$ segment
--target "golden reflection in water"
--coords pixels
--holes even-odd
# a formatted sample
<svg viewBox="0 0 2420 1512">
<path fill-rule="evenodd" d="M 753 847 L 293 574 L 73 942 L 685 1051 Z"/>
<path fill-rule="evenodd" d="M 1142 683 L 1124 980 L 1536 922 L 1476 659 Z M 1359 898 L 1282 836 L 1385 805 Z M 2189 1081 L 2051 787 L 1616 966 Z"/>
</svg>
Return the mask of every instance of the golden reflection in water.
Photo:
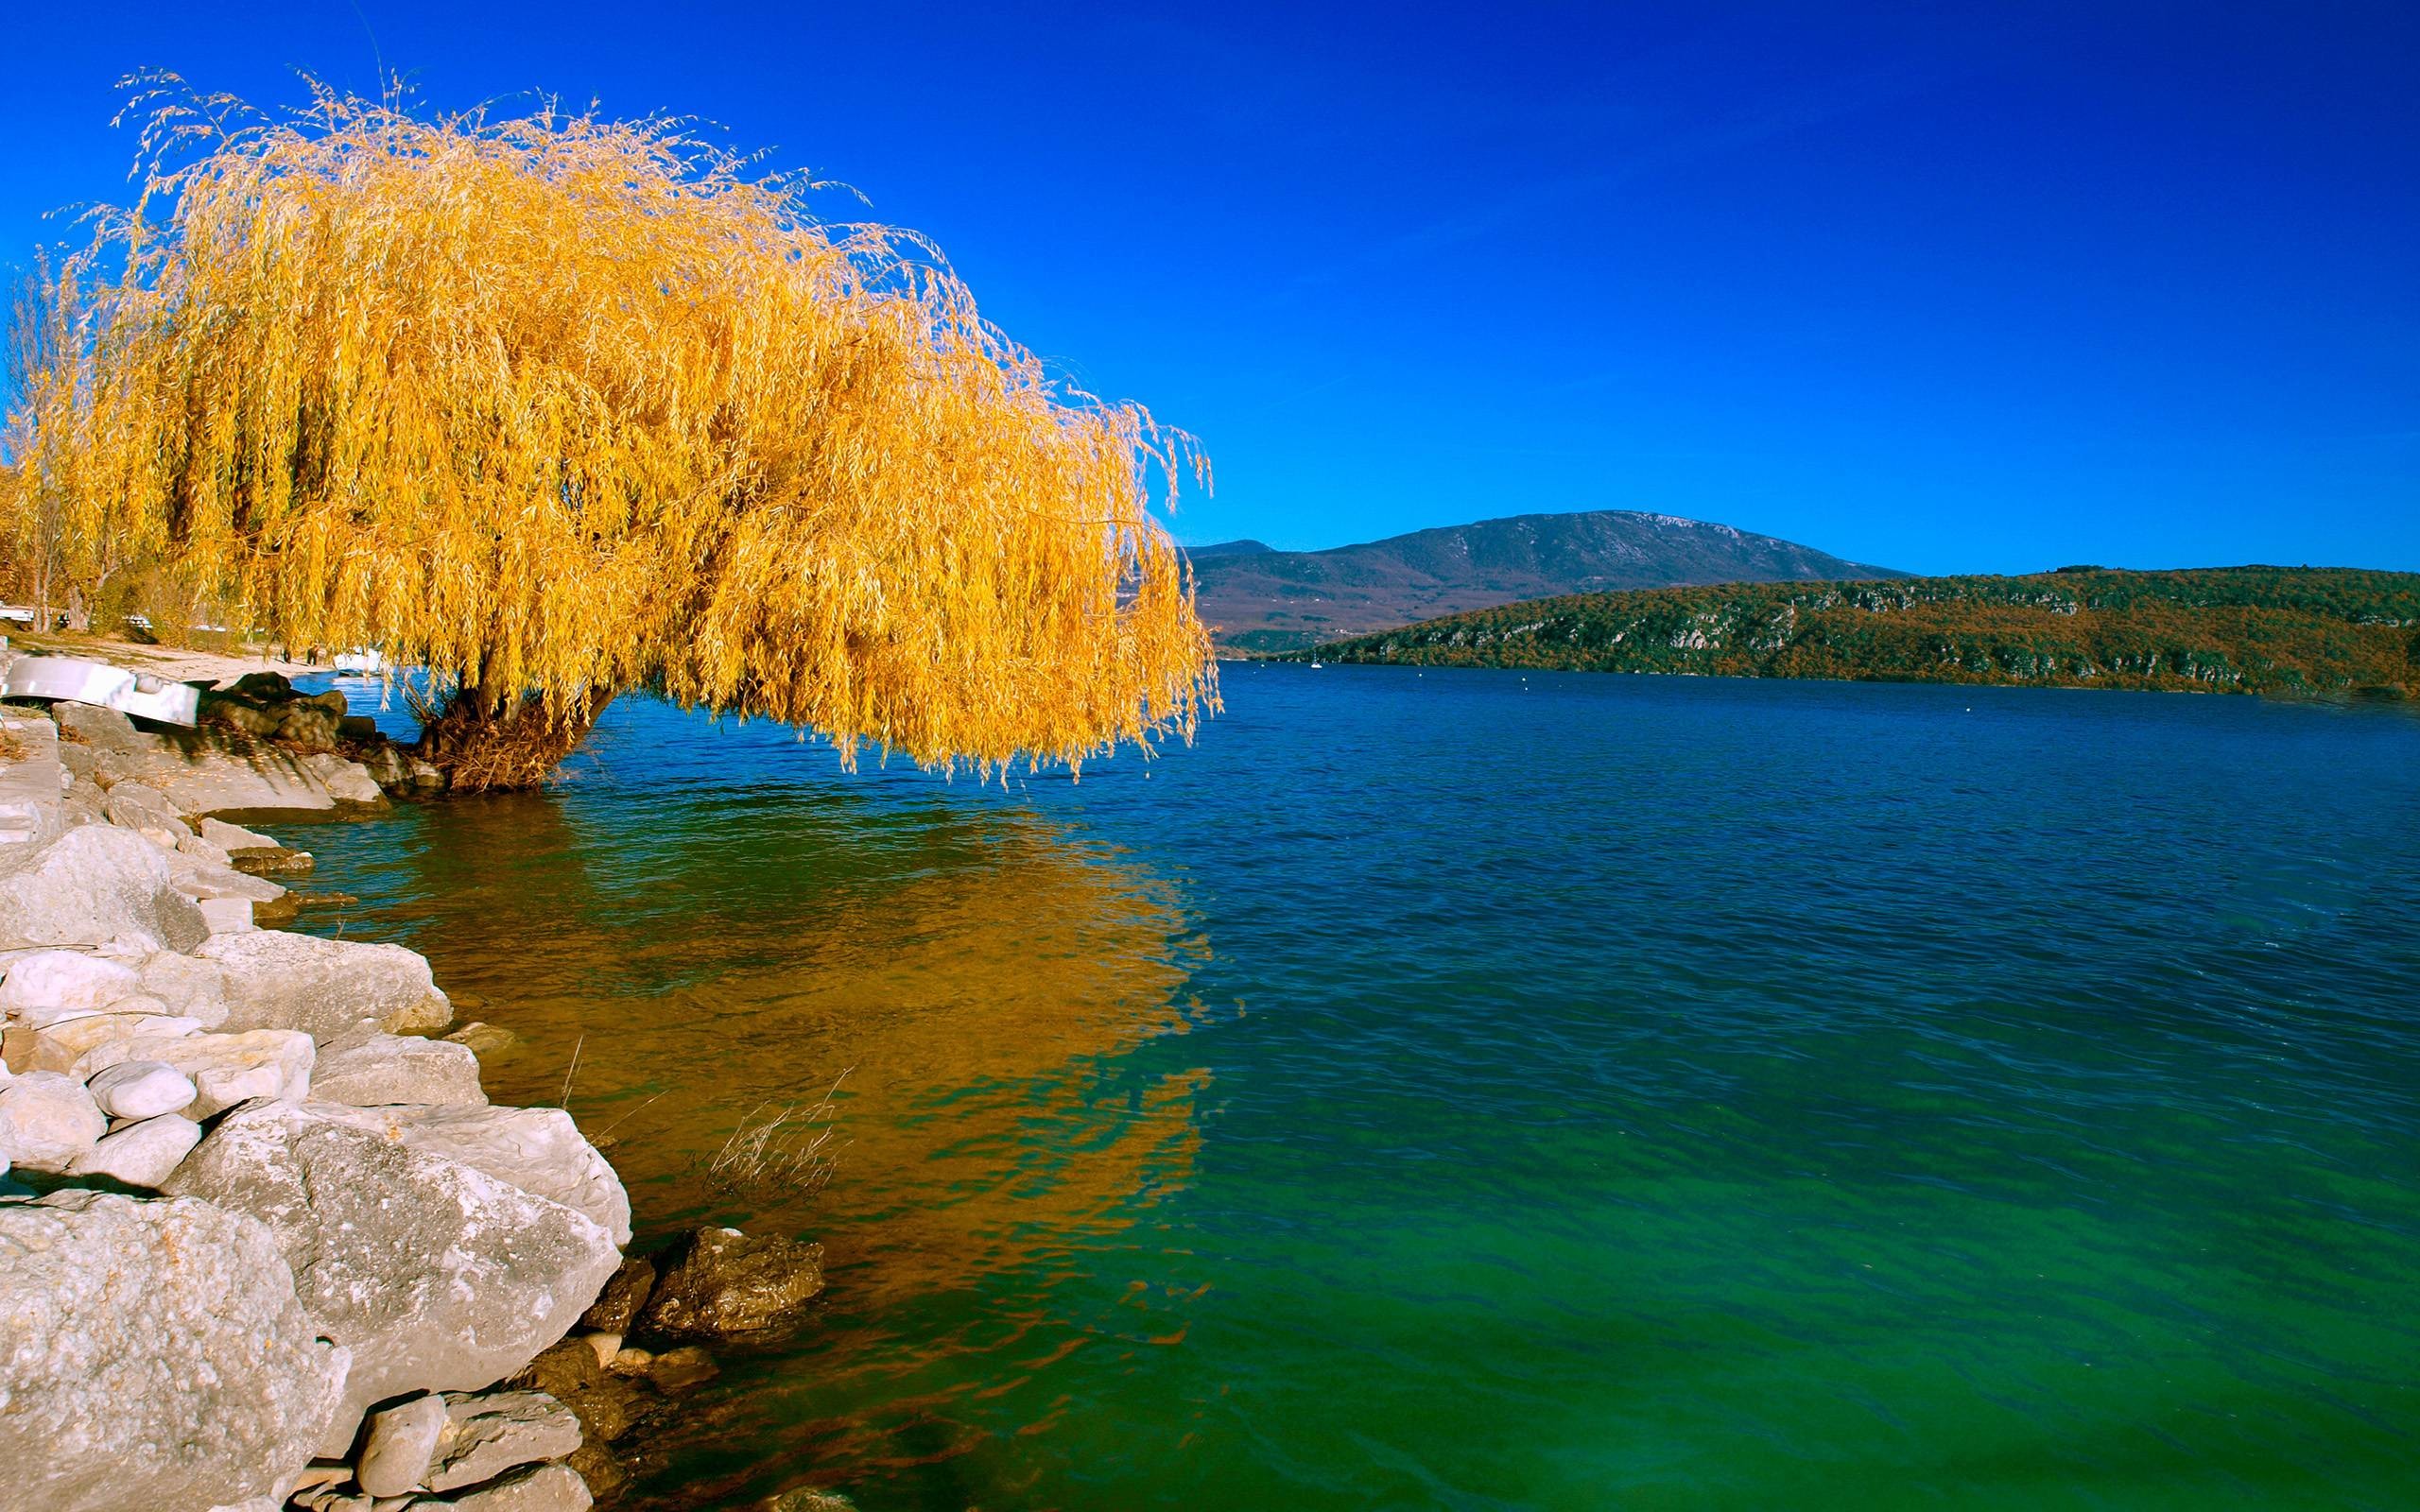
<svg viewBox="0 0 2420 1512">
<path fill-rule="evenodd" d="M 836 1288 L 873 1310 L 900 1294 L 971 1285 L 989 1271 L 1061 1265 L 1186 1181 L 1196 1149 L 1197 1070 L 1142 1078 L 1111 1059 L 1149 1037 L 1185 1028 L 1183 985 L 1207 950 L 1189 931 L 1170 887 L 1122 860 L 1076 844 L 1031 812 L 995 807 L 885 810 L 839 797 L 751 794 L 722 796 L 601 832 L 554 796 L 502 798 L 442 805 L 412 857 L 413 889 L 433 914 L 416 940 L 462 1010 L 521 1034 L 525 1045 L 486 1058 L 488 1090 L 499 1102 L 557 1103 L 570 1075 L 569 1107 L 624 1175 L 643 1234 L 713 1221 L 822 1238 Z M 815 1194 L 717 1183 L 705 1167 L 745 1114 L 814 1101 L 841 1072 L 831 1183 Z"/>
</svg>

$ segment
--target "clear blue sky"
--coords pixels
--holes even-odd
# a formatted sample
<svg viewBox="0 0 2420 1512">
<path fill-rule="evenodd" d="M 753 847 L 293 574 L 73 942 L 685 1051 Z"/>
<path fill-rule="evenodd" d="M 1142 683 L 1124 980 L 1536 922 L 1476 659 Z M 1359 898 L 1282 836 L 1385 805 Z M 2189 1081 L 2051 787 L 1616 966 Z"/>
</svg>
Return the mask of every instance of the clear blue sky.
<svg viewBox="0 0 2420 1512">
<path fill-rule="evenodd" d="M 151 64 L 267 102 L 297 99 L 292 68 L 370 90 L 381 57 L 444 108 L 538 87 L 622 112 L 689 112 L 864 191 L 878 217 L 935 235 L 997 321 L 1101 393 L 1139 399 L 1205 438 L 1219 485 L 1178 515 L 1181 537 L 1315 546 L 1521 511 L 1632 507 L 1711 518 L 1915 571 L 2024 571 L 2081 560 L 2135 565 L 2308 561 L 2420 569 L 2420 5 L 2352 4 L 1418 7 L 766 5 L 138 4 L 20 9 L 0 34 L 0 262 L 64 233 L 43 211 L 125 194 L 130 133 L 108 129 L 118 74 Z"/>
</svg>

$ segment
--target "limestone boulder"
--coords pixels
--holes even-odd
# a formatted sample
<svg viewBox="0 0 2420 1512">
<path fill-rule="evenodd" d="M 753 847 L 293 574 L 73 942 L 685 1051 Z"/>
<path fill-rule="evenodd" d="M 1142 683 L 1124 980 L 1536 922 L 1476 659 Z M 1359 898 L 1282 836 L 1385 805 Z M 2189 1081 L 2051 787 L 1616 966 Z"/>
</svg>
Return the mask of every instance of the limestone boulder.
<svg viewBox="0 0 2420 1512">
<path fill-rule="evenodd" d="M 122 781 L 108 790 L 102 809 L 109 823 L 133 830 L 165 849 L 175 850 L 180 840 L 192 834 L 176 807 L 158 790 L 138 781 Z"/>
<path fill-rule="evenodd" d="M 119 938 L 142 941 L 155 948 L 188 951 L 207 937 L 207 927 L 197 905 L 172 888 L 166 854 L 134 833 L 108 825 L 89 825 L 73 829 L 21 860 L 12 856 L 16 868 L 0 878 L 0 950 L 50 946 L 95 946 Z"/>
<path fill-rule="evenodd" d="M 364 1108 L 397 1105 L 483 1106 L 488 1102 L 480 1084 L 478 1059 L 467 1046 L 443 1040 L 379 1033 L 359 1033 L 321 1045 L 314 1068 L 311 1095 L 318 1101 Z"/>
<path fill-rule="evenodd" d="M 18 1074 L 0 1086 L 0 1155 L 14 1167 L 60 1174 L 102 1138 L 108 1123 L 81 1081 L 51 1071 Z M 8 1359 L 0 1352 L 0 1365 Z"/>
<path fill-rule="evenodd" d="M 323 1452 L 343 1454 L 365 1407 L 405 1393 L 484 1388 L 563 1337 L 620 1259 L 608 1230 L 583 1214 L 476 1169 L 304 1107 L 267 1103 L 239 1109 L 218 1124 L 163 1186 L 171 1194 L 199 1196 L 266 1223 L 291 1265 L 303 1306 L 326 1335 L 353 1349 L 354 1368 Z"/>
<path fill-rule="evenodd" d="M 216 963 L 174 952 L 155 952 L 136 963 L 142 991 L 161 1001 L 168 1013 L 197 1019 L 207 1030 L 223 1027 L 228 1014 L 224 971 Z"/>
<path fill-rule="evenodd" d="M 247 849 L 277 848 L 278 842 L 270 837 L 249 829 L 213 817 L 203 817 L 200 822 L 197 838 L 214 845 L 226 851 Z"/>
<path fill-rule="evenodd" d="M 87 1082 L 87 1089 L 103 1113 L 111 1118 L 139 1120 L 182 1111 L 192 1105 L 198 1091 L 194 1081 L 173 1066 L 162 1061 L 136 1060 L 118 1063 L 98 1072 Z"/>
<path fill-rule="evenodd" d="M 262 930 L 213 937 L 193 954 L 220 967 L 229 1014 L 222 1027 L 233 1029 L 278 1028 L 297 1029 L 332 1040 L 368 1025 L 389 1032 L 437 1030 L 452 1022 L 451 1005 L 434 985 L 426 959 L 400 946 L 334 940 L 282 931 Z"/>
<path fill-rule="evenodd" d="M 180 891 L 200 902 L 219 899 L 241 899 L 256 904 L 274 902 L 285 896 L 287 889 L 281 885 L 233 868 L 181 853 L 171 859 L 172 885 Z"/>
<path fill-rule="evenodd" d="M 152 1201 L 75 1191 L 29 1203 L 0 1205 L 0 1362 L 6 1362 L 0 1428 L 0 1512 L 115 1512 L 232 1505 L 269 1494 L 302 1469 L 339 1401 L 349 1356 L 320 1341 L 297 1299 L 288 1264 L 266 1226 L 199 1200 Z"/>
<path fill-rule="evenodd" d="M 570 1207 L 602 1227 L 617 1246 L 629 1243 L 631 1211 L 626 1192 L 614 1169 L 584 1138 L 568 1113 L 556 1108 L 466 1106 L 352 1108 L 313 1103 L 309 1110 L 320 1116 L 369 1130 L 414 1149 L 458 1160 L 529 1193 Z"/>
<path fill-rule="evenodd" d="M 370 1414 L 367 1421 L 354 1480 L 362 1491 L 375 1498 L 399 1497 L 424 1486 L 441 1435 L 451 1424 L 444 1396 L 428 1392 Z"/>
<path fill-rule="evenodd" d="M 104 1047 L 118 1040 L 180 1037 L 200 1032 L 199 1021 L 153 1012 L 142 1011 L 95 1015 L 70 1020 L 38 1030 L 9 1029 L 0 1045 L 11 1069 L 74 1073 Z M 161 1006 L 152 999 L 133 999 L 121 1005 Z"/>
<path fill-rule="evenodd" d="M 0 1017 L 30 1028 L 42 1028 L 61 1021 L 114 1011 L 121 1001 L 145 994 L 143 979 L 133 968 L 121 961 L 78 951 L 49 950 L 21 956 L 6 964 L 6 979 L 0 979 Z"/>
<path fill-rule="evenodd" d="M 151 737 L 138 730 L 125 713 L 105 706 L 64 700 L 52 705 L 52 716 L 62 740 L 97 750 L 131 751 L 142 748 Z"/>
<path fill-rule="evenodd" d="M 695 1340 L 759 1337 L 797 1323 L 823 1286 L 821 1245 L 768 1236 L 749 1236 L 732 1228 L 700 1228 L 673 1249 L 633 1331 L 652 1337 Z"/>
<path fill-rule="evenodd" d="M 210 1032 L 173 1037 L 142 1037 L 108 1043 L 92 1052 L 73 1069 L 76 1074 L 89 1077 L 111 1067 L 131 1061 L 162 1061 L 192 1079 L 198 1093 L 184 1112 L 195 1120 L 206 1120 L 228 1108 L 257 1098 L 287 1103 L 299 1102 L 307 1094 L 317 1048 L 308 1034 L 287 1030 L 258 1030 L 234 1033 Z"/>
<path fill-rule="evenodd" d="M 453 1392 L 444 1398 L 448 1421 L 440 1435 L 423 1484 L 431 1491 L 447 1492 L 475 1486 L 524 1465 L 562 1458 L 579 1450 L 584 1437 L 579 1420 L 572 1411 L 544 1393 L 522 1390 L 472 1395 Z"/>
<path fill-rule="evenodd" d="M 445 1498 L 421 1499 L 411 1503 L 414 1512 L 440 1512 L 450 1507 L 455 1512 L 585 1512 L 593 1503 L 592 1496 L 581 1475 L 564 1464 L 546 1464 L 516 1471 L 484 1486 Z"/>
<path fill-rule="evenodd" d="M 131 1186 L 157 1188 L 178 1166 L 201 1139 L 199 1124 L 172 1112 L 138 1122 L 108 1134 L 71 1161 L 67 1174 L 79 1177 L 105 1177 Z"/>
</svg>

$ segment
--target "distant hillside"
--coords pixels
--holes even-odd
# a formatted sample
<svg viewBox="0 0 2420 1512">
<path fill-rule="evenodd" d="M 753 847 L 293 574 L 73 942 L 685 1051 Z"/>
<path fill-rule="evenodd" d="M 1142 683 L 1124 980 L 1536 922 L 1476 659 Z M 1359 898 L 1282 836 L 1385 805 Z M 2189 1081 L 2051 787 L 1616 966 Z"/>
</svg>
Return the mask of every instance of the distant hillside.
<svg viewBox="0 0 2420 1512">
<path fill-rule="evenodd" d="M 1786 541 L 1674 516 L 1622 511 L 1514 516 L 1315 552 L 1272 552 L 1252 541 L 1193 550 L 1201 612 L 1223 645 L 1243 650 L 1274 651 L 1523 599 L 1581 592 L 1730 582 L 1902 577 L 1906 574 L 1853 562 Z"/>
<path fill-rule="evenodd" d="M 2019 577 L 1967 576 L 1800 585 L 1738 585 L 1557 597 L 1461 614 L 1320 648 L 1322 659 L 1336 662 L 2298 694 L 2420 695 L 2420 575 L 2351 570 L 2245 567 L 2163 572 L 2080 568 Z"/>
<path fill-rule="evenodd" d="M 1242 539 L 1235 541 L 1187 548 L 1188 555 L 1196 561 L 1213 558 L 1230 556 L 1270 554 L 1275 549 L 1256 540 Z"/>
</svg>

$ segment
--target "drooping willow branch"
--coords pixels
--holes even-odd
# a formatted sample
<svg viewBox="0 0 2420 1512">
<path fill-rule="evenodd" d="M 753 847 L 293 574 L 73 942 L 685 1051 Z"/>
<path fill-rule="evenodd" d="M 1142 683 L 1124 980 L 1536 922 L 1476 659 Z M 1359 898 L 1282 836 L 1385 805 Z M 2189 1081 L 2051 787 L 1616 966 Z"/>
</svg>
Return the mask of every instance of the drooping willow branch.
<svg viewBox="0 0 2420 1512">
<path fill-rule="evenodd" d="M 46 295 L 60 335 L 26 377 L 9 421 L 0 499 L 14 560 L 41 555 L 68 582 L 115 557 L 167 577 L 179 601 L 295 644 L 364 645 L 556 723 L 579 724 L 619 689 L 652 686 L 683 702 L 821 730 L 847 755 L 866 741 L 933 765 L 1081 761 L 1118 744 L 1189 733 L 1217 687 L 1184 561 L 1153 511 L 1188 472 L 1208 479 L 1193 442 L 1131 404 L 1107 404 L 1052 383 L 1036 358 L 979 318 L 971 295 L 921 239 L 874 226 L 819 223 L 801 180 L 764 175 L 670 119 L 610 122 L 592 113 L 433 116 L 315 87 L 308 108 L 276 120 L 160 77 L 137 82 L 145 157 L 136 206 L 90 215 L 92 242 L 57 269 Z"/>
</svg>

